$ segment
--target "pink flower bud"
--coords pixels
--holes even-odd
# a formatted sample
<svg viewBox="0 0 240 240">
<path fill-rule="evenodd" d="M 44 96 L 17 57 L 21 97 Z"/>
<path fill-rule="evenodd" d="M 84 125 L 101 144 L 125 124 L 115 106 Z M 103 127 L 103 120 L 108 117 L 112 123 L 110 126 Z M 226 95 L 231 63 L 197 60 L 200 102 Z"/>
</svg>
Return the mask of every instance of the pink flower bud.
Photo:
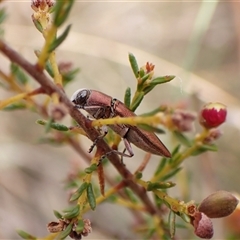
<svg viewBox="0 0 240 240">
<path fill-rule="evenodd" d="M 193 222 L 194 230 L 196 231 L 194 231 L 197 236 L 201 238 L 207 239 L 211 239 L 214 233 L 213 226 L 213 225 L 210 218 L 207 217 L 204 213 L 200 212 L 196 212 L 194 218 Z"/>
<path fill-rule="evenodd" d="M 200 113 L 200 124 L 206 128 L 215 128 L 225 122 L 227 114 L 227 111 L 226 106 L 220 103 L 207 103 L 203 108 Z"/>
</svg>

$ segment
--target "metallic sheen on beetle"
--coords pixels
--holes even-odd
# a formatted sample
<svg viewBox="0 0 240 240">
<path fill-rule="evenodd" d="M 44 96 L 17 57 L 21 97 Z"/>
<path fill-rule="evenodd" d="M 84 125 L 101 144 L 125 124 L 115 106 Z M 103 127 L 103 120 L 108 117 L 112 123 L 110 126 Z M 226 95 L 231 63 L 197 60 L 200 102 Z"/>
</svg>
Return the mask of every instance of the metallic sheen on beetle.
<svg viewBox="0 0 240 240">
<path fill-rule="evenodd" d="M 132 117 L 137 115 L 130 110 L 120 101 L 99 91 L 87 89 L 79 89 L 72 95 L 71 100 L 77 108 L 83 109 L 90 114 L 93 118 L 98 119 L 103 119 L 115 117 L 117 116 L 122 117 Z M 153 133 L 139 128 L 140 127 L 123 124 L 116 124 L 107 126 L 122 137 L 127 151 L 129 152 L 129 156 L 123 153 L 116 152 L 121 155 L 131 157 L 134 155 L 130 144 L 131 143 L 143 150 L 150 153 L 170 158 L 171 154 L 169 151 L 157 136 Z"/>
</svg>

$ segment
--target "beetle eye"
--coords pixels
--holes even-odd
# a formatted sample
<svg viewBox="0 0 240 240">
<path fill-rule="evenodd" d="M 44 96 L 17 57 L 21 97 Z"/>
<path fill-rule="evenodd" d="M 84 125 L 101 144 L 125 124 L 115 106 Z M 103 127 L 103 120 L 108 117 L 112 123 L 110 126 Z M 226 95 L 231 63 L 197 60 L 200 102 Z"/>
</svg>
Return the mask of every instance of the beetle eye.
<svg viewBox="0 0 240 240">
<path fill-rule="evenodd" d="M 82 106 L 85 105 L 89 95 L 90 91 L 86 89 L 80 89 L 78 90 L 72 95 L 71 100 L 74 104 Z"/>
</svg>

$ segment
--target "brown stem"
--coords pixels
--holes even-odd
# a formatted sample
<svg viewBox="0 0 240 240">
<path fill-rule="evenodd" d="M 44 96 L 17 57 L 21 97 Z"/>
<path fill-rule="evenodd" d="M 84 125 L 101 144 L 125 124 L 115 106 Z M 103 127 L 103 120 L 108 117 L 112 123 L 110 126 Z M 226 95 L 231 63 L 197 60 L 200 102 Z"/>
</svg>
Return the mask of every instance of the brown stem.
<svg viewBox="0 0 240 240">
<path fill-rule="evenodd" d="M 66 95 L 63 90 L 56 86 L 37 66 L 30 63 L 20 55 L 14 50 L 1 40 L 0 41 L 0 51 L 6 56 L 13 62 L 14 62 L 20 66 L 34 78 L 45 90 L 46 94 L 50 95 L 55 92 L 60 96 L 61 101 L 65 104 L 69 111 L 69 113 L 83 129 L 87 134 L 89 138 L 93 141 L 99 136 L 98 131 L 93 127 L 91 127 L 91 121 L 84 116 L 78 109 L 76 109 L 72 103 Z M 143 201 L 146 206 L 146 208 L 150 214 L 156 214 L 156 209 L 150 200 L 144 188 L 140 186 L 133 181 L 133 176 L 131 172 L 121 163 L 119 156 L 113 153 L 107 157 L 124 179 L 125 182 L 139 198 Z M 106 152 L 110 152 L 111 150 L 110 148 L 102 138 L 97 142 L 97 146 L 101 148 Z"/>
</svg>

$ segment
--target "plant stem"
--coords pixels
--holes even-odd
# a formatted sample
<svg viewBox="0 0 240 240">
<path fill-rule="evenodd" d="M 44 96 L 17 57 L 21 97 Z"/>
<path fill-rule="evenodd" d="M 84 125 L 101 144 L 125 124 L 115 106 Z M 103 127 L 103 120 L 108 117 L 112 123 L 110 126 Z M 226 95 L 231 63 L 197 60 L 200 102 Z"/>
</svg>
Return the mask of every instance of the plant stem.
<svg viewBox="0 0 240 240">
<path fill-rule="evenodd" d="M 0 39 L 0 51 L 13 62 L 17 63 L 20 66 L 34 78 L 42 87 L 45 90 L 46 94 L 51 95 L 54 91 L 58 94 L 61 100 L 65 105 L 68 109 L 70 116 L 75 119 L 77 123 L 81 126 L 88 136 L 92 141 L 99 137 L 98 131 L 93 127 L 91 127 L 91 121 L 84 116 L 81 112 L 77 110 L 69 99 L 63 91 L 51 81 L 39 67 L 34 65 L 30 63 L 10 47 Z M 143 201 L 148 212 L 152 215 L 156 214 L 157 210 L 151 201 L 146 193 L 145 189 L 140 186 L 134 181 L 133 182 L 134 177 L 132 173 L 122 164 L 118 155 L 114 153 L 108 156 L 109 161 L 111 162 L 123 178 L 126 185 L 131 188 L 134 193 Z M 110 147 L 107 144 L 103 139 L 98 139 L 97 146 L 103 149 L 105 153 L 111 151 Z"/>
</svg>

